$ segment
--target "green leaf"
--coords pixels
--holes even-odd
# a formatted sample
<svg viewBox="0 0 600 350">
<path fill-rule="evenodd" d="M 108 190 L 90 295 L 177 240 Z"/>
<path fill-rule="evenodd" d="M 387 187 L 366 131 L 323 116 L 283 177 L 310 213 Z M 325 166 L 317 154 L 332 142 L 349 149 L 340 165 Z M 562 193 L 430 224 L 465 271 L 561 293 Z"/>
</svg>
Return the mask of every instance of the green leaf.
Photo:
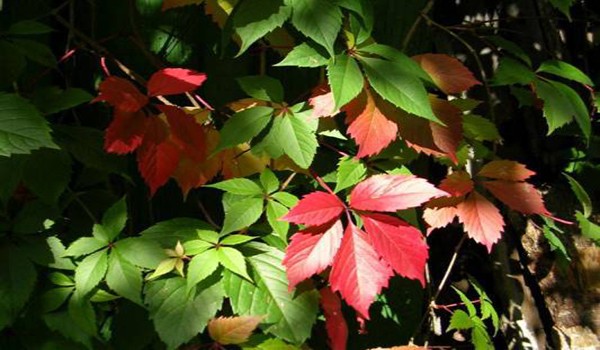
<svg viewBox="0 0 600 350">
<path fill-rule="evenodd" d="M 546 118 L 549 129 L 548 135 L 560 127 L 570 122 L 574 116 L 582 131 L 587 140 L 591 133 L 591 122 L 589 114 L 585 105 L 577 93 L 572 89 L 564 84 L 554 81 L 537 79 L 535 83 L 537 95 L 544 101 L 543 113 Z"/>
<path fill-rule="evenodd" d="M 263 198 L 248 198 L 239 201 L 234 204 L 225 211 L 225 217 L 222 229 L 221 234 L 229 233 L 249 226 L 258 220 L 262 214 L 263 206 Z"/>
<path fill-rule="evenodd" d="M 26 39 L 11 39 L 16 49 L 24 56 L 28 59 L 43 66 L 51 68 L 56 68 L 56 59 L 52 52 L 48 46 L 32 40 Z"/>
<path fill-rule="evenodd" d="M 123 197 L 107 210 L 104 214 L 102 220 L 102 225 L 108 235 L 108 240 L 111 241 L 124 229 L 127 221 L 127 206 L 125 197 Z"/>
<path fill-rule="evenodd" d="M 184 242 L 193 239 L 197 239 L 197 230 L 212 230 L 211 226 L 203 221 L 189 218 L 176 218 L 169 220 L 160 222 L 141 232 L 140 235 L 147 239 L 153 240 L 160 243 L 163 246 L 170 247 L 175 246 L 178 241 Z"/>
<path fill-rule="evenodd" d="M 463 121 L 463 130 L 466 137 L 478 141 L 498 141 L 502 139 L 497 128 L 495 124 L 489 120 L 481 116 L 477 115 L 470 114 L 462 115 Z"/>
<path fill-rule="evenodd" d="M 407 74 L 393 62 L 380 59 L 362 57 L 361 61 L 365 70 L 366 74 L 371 85 L 378 94 L 398 107 L 408 112 L 432 121 L 443 124 L 433 113 L 427 93 L 422 83 L 419 79 L 412 75 Z"/>
<path fill-rule="evenodd" d="M 576 218 L 578 222 L 582 235 L 592 240 L 598 245 L 600 245 L 600 226 L 592 222 L 585 217 L 582 212 L 576 211 Z"/>
<path fill-rule="evenodd" d="M 562 173 L 567 179 L 572 190 L 579 201 L 583 208 L 583 217 L 588 218 L 592 214 L 593 208 L 591 199 L 585 189 L 581 185 L 581 184 L 572 177 L 566 173 Z"/>
<path fill-rule="evenodd" d="M 518 84 L 527 85 L 535 80 L 535 75 L 530 68 L 518 61 L 509 57 L 502 57 L 492 80 L 491 81 L 492 85 L 505 85 Z"/>
<path fill-rule="evenodd" d="M 299 199 L 295 196 L 294 195 L 287 192 L 277 192 L 273 194 L 270 196 L 280 203 L 289 208 L 293 207 L 298 203 Z"/>
<path fill-rule="evenodd" d="M 117 295 L 112 294 L 107 291 L 101 289 L 97 289 L 94 293 L 89 299 L 91 302 L 96 303 L 104 303 L 115 300 L 119 299 L 119 296 Z"/>
<path fill-rule="evenodd" d="M 233 147 L 239 144 L 249 141 L 256 136 L 268 125 L 272 118 L 273 108 L 261 106 L 257 106 L 255 107 L 249 108 L 236 113 L 230 119 L 226 121 L 223 127 L 220 131 L 220 139 L 219 144 L 215 152 L 228 148 Z"/>
<path fill-rule="evenodd" d="M 0 87 L 1 89 L 12 87 L 14 82 L 17 81 L 27 64 L 25 57 L 10 42 L 0 39 L 0 52 L 2 52 L 2 63 L 3 73 L 0 77 Z"/>
<path fill-rule="evenodd" d="M 219 265 L 219 258 L 216 249 L 209 249 L 199 254 L 192 258 L 188 266 L 187 275 L 187 283 L 188 289 L 190 289 L 209 276 L 216 270 Z"/>
<path fill-rule="evenodd" d="M 59 286 L 65 287 L 66 286 L 74 286 L 74 281 L 68 276 L 62 273 L 58 272 L 52 272 L 48 277 L 51 282 L 56 285 Z"/>
<path fill-rule="evenodd" d="M 158 265 L 166 256 L 163 250 L 157 242 L 146 238 L 138 237 L 130 237 L 117 241 L 114 245 L 112 249 L 118 251 L 121 257 L 133 264 L 140 267 L 148 269 L 155 269 Z"/>
<path fill-rule="evenodd" d="M 215 188 L 234 194 L 239 195 L 247 195 L 251 196 L 256 195 L 262 195 L 263 191 L 261 187 L 253 181 L 245 178 L 236 178 L 227 180 L 213 184 L 207 185 L 204 187 Z"/>
<path fill-rule="evenodd" d="M 293 11 L 292 16 L 292 23 L 300 32 L 324 47 L 328 52 L 330 56 L 334 56 L 334 44 L 342 24 L 342 14 L 338 6 L 330 0 L 296 0 L 292 2 Z"/>
<path fill-rule="evenodd" d="M 283 4 L 283 0 L 246 0 L 240 2 L 238 6 L 234 9 L 232 20 L 234 30 L 240 36 L 242 43 L 239 51 L 237 55 L 238 56 L 245 52 L 249 46 L 275 29 L 283 25 L 290 15 L 291 9 Z"/>
<path fill-rule="evenodd" d="M 299 350 L 302 348 L 288 344 L 281 340 L 276 338 L 269 338 L 261 334 L 252 336 L 248 342 L 240 345 L 243 350 Z"/>
<path fill-rule="evenodd" d="M 214 247 L 214 244 L 206 241 L 204 240 L 198 239 L 200 240 L 194 240 L 185 242 L 183 245 L 186 255 L 190 255 L 191 256 L 200 254 L 204 252 L 209 249 Z"/>
<path fill-rule="evenodd" d="M 256 236 L 251 236 L 239 234 L 233 234 L 225 237 L 219 244 L 221 245 L 230 246 L 239 245 L 248 242 L 257 238 Z"/>
<path fill-rule="evenodd" d="M 278 219 L 287 214 L 289 210 L 284 205 L 272 200 L 268 200 L 266 208 L 266 214 L 267 220 L 274 231 L 284 242 L 287 242 L 287 236 L 289 229 L 289 223 L 285 221 L 281 221 Z"/>
<path fill-rule="evenodd" d="M 25 162 L 28 157 L 16 155 L 11 157 L 0 157 L 0 202 L 6 204 L 13 195 L 22 179 L 22 174 Z"/>
<path fill-rule="evenodd" d="M 236 79 L 243 91 L 250 96 L 260 100 L 281 103 L 284 98 L 284 90 L 282 84 L 276 79 L 264 75 L 260 76 L 248 76 Z"/>
<path fill-rule="evenodd" d="M 396 67 L 406 75 L 417 77 L 422 80 L 433 83 L 433 81 L 426 71 L 414 60 L 409 57 L 402 52 L 390 46 L 381 44 L 372 44 L 360 48 L 359 55 L 363 57 L 371 55 L 379 56 L 394 63 Z"/>
<path fill-rule="evenodd" d="M 51 205 L 41 200 L 37 199 L 26 203 L 17 214 L 13 222 L 13 232 L 20 234 L 31 234 L 38 233 L 45 230 L 44 223 L 47 220 L 53 220 L 61 217 L 59 209 L 55 205 Z"/>
<path fill-rule="evenodd" d="M 23 21 L 17 22 L 13 24 L 9 27 L 8 32 L 13 35 L 26 35 L 43 34 L 52 32 L 53 30 L 52 28 L 44 24 L 34 20 L 25 20 Z"/>
<path fill-rule="evenodd" d="M 74 322 L 78 324 L 79 327 L 85 334 L 93 336 L 97 334 L 97 330 L 96 317 L 94 309 L 92 305 L 88 299 L 78 297 L 77 290 L 72 296 L 69 301 L 68 307 L 68 311 L 69 315 Z"/>
<path fill-rule="evenodd" d="M 499 36 L 489 36 L 485 38 L 493 43 L 493 44 L 509 53 L 525 62 L 529 66 L 533 65 L 529 57 L 522 48 L 513 42 Z"/>
<path fill-rule="evenodd" d="M 74 287 L 62 287 L 58 288 L 54 288 L 49 290 L 42 295 L 40 299 L 40 302 L 42 306 L 42 311 L 45 313 L 53 311 L 57 309 L 64 304 L 74 290 Z"/>
<path fill-rule="evenodd" d="M 462 302 L 466 307 L 470 316 L 473 317 L 477 315 L 476 309 L 474 305 L 470 299 L 461 291 L 455 287 L 453 285 L 452 287 L 454 290 L 459 296 Z"/>
<path fill-rule="evenodd" d="M 64 90 L 54 86 L 37 89 L 32 98 L 32 103 L 44 114 L 52 114 L 72 108 L 84 103 L 89 102 L 93 99 L 93 96 L 84 90 L 77 88 L 68 88 Z"/>
<path fill-rule="evenodd" d="M 212 230 L 196 230 L 197 235 L 200 239 L 213 244 L 217 244 L 219 241 L 219 234 L 216 232 Z"/>
<path fill-rule="evenodd" d="M 558 251 L 559 254 L 563 256 L 566 260 L 570 261 L 571 260 L 567 250 L 560 238 L 548 225 L 544 225 L 543 228 L 544 237 L 547 239 L 549 244 L 552 251 Z M 483 312 L 483 306 L 482 309 Z"/>
<path fill-rule="evenodd" d="M 221 307 L 224 295 L 223 288 L 221 282 L 211 284 L 199 285 L 196 290 L 188 291 L 185 279 L 178 277 L 154 281 L 147 286 L 145 299 L 156 330 L 161 340 L 166 343 L 168 349 L 175 349 L 180 345 L 187 342 L 205 329 L 207 323 Z"/>
<path fill-rule="evenodd" d="M 276 175 L 268 168 L 266 168 L 261 172 L 260 177 L 260 182 L 263 188 L 265 193 L 269 194 L 276 191 L 279 187 L 280 184 L 278 179 Z"/>
<path fill-rule="evenodd" d="M 229 247 L 221 247 L 217 249 L 217 254 L 220 264 L 224 266 L 227 269 L 251 281 L 252 280 L 248 274 L 245 259 L 241 252 L 239 250 Z"/>
<path fill-rule="evenodd" d="M 141 295 L 142 287 L 142 278 L 140 270 L 130 262 L 122 257 L 118 250 L 112 250 L 109 257 L 108 264 L 108 270 L 106 276 L 106 282 L 111 289 L 119 295 L 128 299 L 138 304 L 142 305 Z"/>
<path fill-rule="evenodd" d="M 91 337 L 82 329 L 81 325 L 74 321 L 67 311 L 62 312 L 57 312 L 43 315 L 44 321 L 50 330 L 52 330 L 71 340 L 84 345 L 88 349 L 92 349 L 91 341 Z"/>
<path fill-rule="evenodd" d="M 54 261 L 47 266 L 55 269 L 74 270 L 75 266 L 71 260 L 71 259 L 65 257 L 66 255 L 66 250 L 64 246 L 60 240 L 56 236 L 52 236 L 45 239 L 51 252 L 54 260 Z"/>
<path fill-rule="evenodd" d="M 321 53 L 321 48 L 316 46 L 309 42 L 306 42 L 294 47 L 286 56 L 282 61 L 273 66 L 286 66 L 309 67 L 318 67 L 326 65 L 328 63 L 328 59 L 325 54 Z"/>
<path fill-rule="evenodd" d="M 90 254 L 107 246 L 108 242 L 99 240 L 94 237 L 82 237 L 70 244 L 70 245 L 64 253 L 64 256 L 69 256 L 76 257 Z"/>
<path fill-rule="evenodd" d="M 23 173 L 23 180 L 26 186 L 48 204 L 54 204 L 67 186 L 71 178 L 71 159 L 66 152 L 61 150 L 41 149 L 32 152 L 31 156 L 29 156 L 24 166 Z"/>
<path fill-rule="evenodd" d="M 456 310 L 452 315 L 448 329 L 448 331 L 453 329 L 460 330 L 470 329 L 474 327 L 474 324 L 470 317 L 467 313 L 462 310 Z"/>
<path fill-rule="evenodd" d="M 301 343 L 309 337 L 318 312 L 318 293 L 313 290 L 304 292 L 294 296 L 288 292 L 288 284 L 285 271 L 282 265 L 283 253 L 272 247 L 256 244 L 258 248 L 266 252 L 246 258 L 252 268 L 254 284 L 232 273 L 227 273 L 224 280 L 226 292 L 229 297 L 234 313 L 241 315 L 265 315 L 262 325 L 263 330 L 289 342 L 296 343 Z"/>
<path fill-rule="evenodd" d="M 558 60 L 550 60 L 542 63 L 537 71 L 538 73 L 543 72 L 555 75 L 566 79 L 575 81 L 588 86 L 594 86 L 594 85 L 590 78 L 584 73 L 576 67 L 568 63 Z"/>
<path fill-rule="evenodd" d="M 18 247 L 14 245 L 9 244 L 0 246 L 0 276 L 0 330 L 1 330 L 12 324 L 20 314 L 21 310 L 25 305 L 29 299 L 31 292 L 33 291 L 36 278 L 36 272 L 33 265 Z"/>
<path fill-rule="evenodd" d="M 344 106 L 358 95 L 362 91 L 364 84 L 363 76 L 355 59 L 345 54 L 340 54 L 331 61 L 327 67 L 328 81 L 332 92 L 336 110 Z"/>
<path fill-rule="evenodd" d="M 75 270 L 75 283 L 76 289 L 75 294 L 80 297 L 84 296 L 97 286 L 104 277 L 106 273 L 108 265 L 108 258 L 107 249 L 103 249 L 86 257 L 80 262 Z"/>
<path fill-rule="evenodd" d="M 277 158 L 285 154 L 289 156 L 297 165 L 305 169 L 309 167 L 312 162 L 318 146 L 315 133 L 315 129 L 302 118 L 295 115 L 287 115 L 283 116 L 279 116 L 275 118 L 271 129 L 265 138 L 253 148 L 253 152 L 258 154 L 265 152 L 273 158 Z"/>
<path fill-rule="evenodd" d="M 127 167 L 127 163 L 125 158 L 113 154 L 109 154 L 104 151 L 104 132 L 93 128 L 59 125 L 54 125 L 53 128 L 56 142 L 64 149 L 68 151 L 76 160 L 82 163 L 86 168 L 90 167 L 110 173 L 114 173 L 125 174 Z"/>
<path fill-rule="evenodd" d="M 9 156 L 12 154 L 28 154 L 32 151 L 43 147 L 54 148 L 58 148 L 52 140 L 47 122 L 33 106 L 26 100 L 15 94 L 6 94 L 0 93 L 0 156 Z"/>
<path fill-rule="evenodd" d="M 337 192 L 347 188 L 353 186 L 364 179 L 367 173 L 366 167 L 358 160 L 354 158 L 348 157 L 344 157 L 339 160 L 336 176 L 336 186 L 334 192 Z"/>
<path fill-rule="evenodd" d="M 574 0 L 550 0 L 550 2 L 553 6 L 564 14 L 569 20 L 571 19 L 570 14 L 570 8 L 572 5 Z"/>
<path fill-rule="evenodd" d="M 495 348 L 492 341 L 486 329 L 484 323 L 478 320 L 482 326 L 476 325 L 473 329 L 471 335 L 471 343 L 475 346 L 475 350 L 487 350 Z"/>
<path fill-rule="evenodd" d="M 167 274 L 174 270 L 175 269 L 177 264 L 180 259 L 178 258 L 168 258 L 161 261 L 153 273 L 146 277 L 147 280 L 151 280 Z"/>
</svg>

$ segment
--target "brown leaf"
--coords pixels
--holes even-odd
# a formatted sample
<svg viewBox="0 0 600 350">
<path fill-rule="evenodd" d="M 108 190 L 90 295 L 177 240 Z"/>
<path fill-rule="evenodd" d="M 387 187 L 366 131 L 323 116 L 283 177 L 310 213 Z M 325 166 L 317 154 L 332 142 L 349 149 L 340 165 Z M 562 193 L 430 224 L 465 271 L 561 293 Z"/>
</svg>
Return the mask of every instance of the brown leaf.
<svg viewBox="0 0 600 350">
<path fill-rule="evenodd" d="M 219 317 L 208 322 L 208 330 L 210 337 L 218 343 L 223 345 L 232 344 L 240 344 L 246 342 L 262 320 L 264 316 L 240 316 L 236 317 Z"/>
</svg>

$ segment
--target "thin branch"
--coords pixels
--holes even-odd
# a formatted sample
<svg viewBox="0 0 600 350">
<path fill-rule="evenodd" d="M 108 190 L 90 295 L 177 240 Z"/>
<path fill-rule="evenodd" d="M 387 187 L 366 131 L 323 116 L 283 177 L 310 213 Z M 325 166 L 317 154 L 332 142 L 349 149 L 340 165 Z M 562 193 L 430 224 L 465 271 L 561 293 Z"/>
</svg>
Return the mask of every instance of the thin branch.
<svg viewBox="0 0 600 350">
<path fill-rule="evenodd" d="M 210 225 L 214 227 L 215 229 L 220 230 L 221 227 L 217 224 L 216 223 L 212 218 L 203 204 L 202 201 L 198 200 L 197 203 L 198 206 L 203 215 Z"/>
<path fill-rule="evenodd" d="M 410 28 L 402 43 L 402 51 L 406 50 L 416 31 L 421 22 L 422 18 L 430 11 L 433 6 L 434 2 L 434 0 L 429 0 L 429 1 L 417 17 Z"/>
</svg>

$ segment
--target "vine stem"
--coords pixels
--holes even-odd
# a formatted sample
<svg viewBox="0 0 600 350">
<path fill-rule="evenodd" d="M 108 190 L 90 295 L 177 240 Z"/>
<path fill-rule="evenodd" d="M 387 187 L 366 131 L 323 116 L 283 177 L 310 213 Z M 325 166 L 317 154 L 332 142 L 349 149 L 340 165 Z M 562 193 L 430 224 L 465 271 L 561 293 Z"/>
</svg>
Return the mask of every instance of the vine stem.
<svg viewBox="0 0 600 350">
<path fill-rule="evenodd" d="M 208 221 L 208 223 L 216 229 L 220 230 L 220 226 L 214 221 L 208 212 L 206 208 L 203 204 L 202 201 L 198 200 L 197 203 L 198 207 L 207 221 Z"/>
<path fill-rule="evenodd" d="M 467 238 L 467 234 L 463 234 L 461 239 L 455 248 L 452 256 L 447 268 L 441 281 L 434 295 L 431 299 L 427 310 L 424 314 L 416 329 L 415 334 L 411 337 L 410 342 L 412 344 L 416 335 L 418 335 L 423 325 L 429 317 L 431 311 L 435 309 L 437 305 L 435 302 L 444 288 L 452 271 L 457 259 L 459 252 Z"/>
<path fill-rule="evenodd" d="M 409 30 L 402 43 L 402 51 L 405 51 L 407 49 L 408 45 L 412 39 L 424 15 L 425 15 L 430 11 L 433 6 L 434 2 L 434 0 L 429 0 L 427 4 L 424 7 L 420 14 L 415 20 Z"/>
</svg>

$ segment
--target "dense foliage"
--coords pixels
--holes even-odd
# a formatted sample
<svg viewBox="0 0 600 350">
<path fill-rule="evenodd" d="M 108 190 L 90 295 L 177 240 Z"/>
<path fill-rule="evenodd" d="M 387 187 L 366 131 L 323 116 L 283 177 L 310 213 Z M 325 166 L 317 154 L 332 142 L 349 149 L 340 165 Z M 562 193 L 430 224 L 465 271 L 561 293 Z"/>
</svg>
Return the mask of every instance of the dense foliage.
<svg viewBox="0 0 600 350">
<path fill-rule="evenodd" d="M 600 242 L 592 204 L 598 192 L 598 127 L 594 81 L 599 72 L 587 60 L 597 56 L 596 10 L 572 0 L 470 2 L 359 0 L 177 0 L 79 1 L 22 0 L 0 2 L 0 262 L 0 349 L 228 349 L 366 348 L 407 344 L 457 346 L 466 342 L 481 350 L 516 341 L 507 331 L 507 301 L 495 293 L 500 285 L 490 272 L 522 234 L 525 220 L 542 230 L 554 262 L 567 267 L 572 260 L 572 234 Z M 530 36 L 527 27 L 543 28 Z"/>
</svg>

